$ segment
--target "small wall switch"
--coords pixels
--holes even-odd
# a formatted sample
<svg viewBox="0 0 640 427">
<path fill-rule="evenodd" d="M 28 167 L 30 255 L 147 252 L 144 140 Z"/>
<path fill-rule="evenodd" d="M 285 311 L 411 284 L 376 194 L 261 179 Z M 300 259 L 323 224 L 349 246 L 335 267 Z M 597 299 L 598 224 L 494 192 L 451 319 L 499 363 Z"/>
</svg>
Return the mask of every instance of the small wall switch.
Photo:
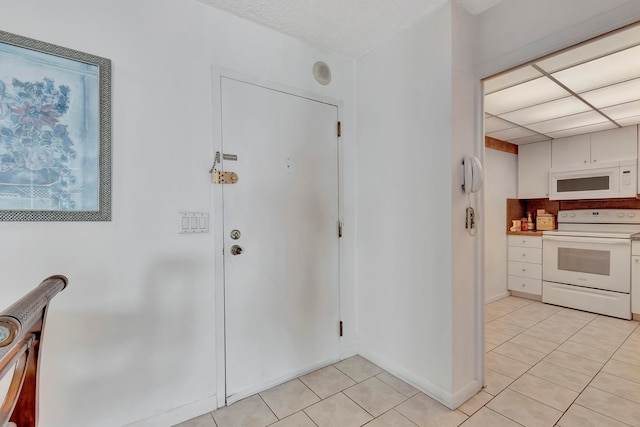
<svg viewBox="0 0 640 427">
<path fill-rule="evenodd" d="M 183 234 L 198 233 L 209 233 L 209 214 L 205 212 L 179 212 L 179 233 Z"/>
</svg>

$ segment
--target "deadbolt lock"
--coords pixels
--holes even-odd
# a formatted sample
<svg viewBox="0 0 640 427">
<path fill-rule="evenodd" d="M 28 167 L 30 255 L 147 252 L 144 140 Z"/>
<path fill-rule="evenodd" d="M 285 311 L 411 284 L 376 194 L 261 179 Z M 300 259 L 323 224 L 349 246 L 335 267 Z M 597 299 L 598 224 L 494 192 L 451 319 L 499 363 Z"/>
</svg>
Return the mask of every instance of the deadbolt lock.
<svg viewBox="0 0 640 427">
<path fill-rule="evenodd" d="M 236 240 L 237 240 L 241 237 L 241 233 L 239 230 L 235 229 L 231 231 L 230 234 L 231 239 Z"/>
<path fill-rule="evenodd" d="M 238 245 L 233 245 L 230 250 L 231 254 L 235 256 L 235 255 L 239 255 L 243 253 L 243 248 Z"/>
</svg>

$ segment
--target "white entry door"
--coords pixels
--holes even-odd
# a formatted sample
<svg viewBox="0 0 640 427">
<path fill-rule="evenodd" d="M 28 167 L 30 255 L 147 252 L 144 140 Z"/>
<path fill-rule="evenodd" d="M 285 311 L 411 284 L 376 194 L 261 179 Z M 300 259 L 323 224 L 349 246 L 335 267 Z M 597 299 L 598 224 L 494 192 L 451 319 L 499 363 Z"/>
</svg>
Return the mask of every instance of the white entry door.
<svg viewBox="0 0 640 427">
<path fill-rule="evenodd" d="M 222 169 L 238 173 L 238 183 L 223 185 L 226 385 L 227 404 L 337 359 L 339 355 L 338 166 L 337 106 L 253 84 L 223 77 L 221 81 L 222 123 L 222 148 L 224 155 L 237 155 L 237 160 L 223 160 Z M 232 255 L 233 245 L 241 247 L 241 253 Z"/>
</svg>

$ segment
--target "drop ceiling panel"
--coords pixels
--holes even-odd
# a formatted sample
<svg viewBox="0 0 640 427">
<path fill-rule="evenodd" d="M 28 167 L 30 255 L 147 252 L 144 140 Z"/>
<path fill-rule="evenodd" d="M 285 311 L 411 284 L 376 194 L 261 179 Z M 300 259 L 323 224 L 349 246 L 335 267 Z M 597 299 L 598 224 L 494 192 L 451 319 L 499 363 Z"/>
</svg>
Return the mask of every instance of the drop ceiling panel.
<svg viewBox="0 0 640 427">
<path fill-rule="evenodd" d="M 577 135 L 578 135 L 616 128 L 617 126 L 608 120 L 607 122 L 600 123 L 574 128 L 565 129 L 555 132 L 551 132 L 547 134 L 550 138 L 554 139 Z"/>
<path fill-rule="evenodd" d="M 570 94 L 551 80 L 545 77 L 541 77 L 512 87 L 495 92 L 485 96 L 485 110 L 491 114 L 498 115 L 538 104 L 565 97 Z"/>
<path fill-rule="evenodd" d="M 624 127 L 624 126 L 628 126 L 640 124 L 640 115 L 636 116 L 617 120 L 617 123 Z"/>
<path fill-rule="evenodd" d="M 508 142 L 510 142 L 517 145 L 521 145 L 538 142 L 547 141 L 552 139 L 545 135 L 535 134 L 535 135 L 522 138 L 518 138 L 512 139 Z"/>
<path fill-rule="evenodd" d="M 544 75 L 531 66 L 527 66 L 515 70 L 511 72 L 496 76 L 496 77 L 486 81 L 484 85 L 484 93 L 487 94 L 521 83 L 535 79 Z"/>
<path fill-rule="evenodd" d="M 529 128 L 541 133 L 549 135 L 552 132 L 556 132 L 565 129 L 569 129 L 587 126 L 609 121 L 600 114 L 594 111 L 588 111 L 582 113 L 571 115 L 528 125 Z"/>
<path fill-rule="evenodd" d="M 561 99 L 518 110 L 500 115 L 504 119 L 522 125 L 550 120 L 560 116 L 566 116 L 590 110 L 590 107 L 575 97 L 570 96 Z"/>
<path fill-rule="evenodd" d="M 640 46 L 636 46 L 598 59 L 557 72 L 552 74 L 552 76 L 575 92 L 579 93 L 640 77 Z"/>
<path fill-rule="evenodd" d="M 616 121 L 636 116 L 640 116 L 640 100 L 631 102 L 617 105 L 601 109 L 603 110 L 601 111 L 611 118 Z"/>
<path fill-rule="evenodd" d="M 517 125 L 496 117 L 491 116 L 485 120 L 485 134 L 488 134 L 499 131 L 515 127 L 517 127 Z"/>
<path fill-rule="evenodd" d="M 551 73 L 583 63 L 609 54 L 615 52 L 640 44 L 640 26 L 635 26 L 628 29 L 614 33 L 607 37 L 598 39 L 587 43 L 540 61 L 535 63 L 546 71 Z"/>
<path fill-rule="evenodd" d="M 493 134 L 488 134 L 488 136 L 506 141 L 510 141 L 514 139 L 522 138 L 532 136 L 537 134 L 530 130 L 523 127 L 515 127 L 513 128 L 504 130 L 492 133 Z"/>
<path fill-rule="evenodd" d="M 588 102 L 597 108 L 602 108 L 610 106 L 629 102 L 640 98 L 640 79 L 636 79 L 608 86 L 588 92 L 581 93 L 580 96 Z"/>
</svg>

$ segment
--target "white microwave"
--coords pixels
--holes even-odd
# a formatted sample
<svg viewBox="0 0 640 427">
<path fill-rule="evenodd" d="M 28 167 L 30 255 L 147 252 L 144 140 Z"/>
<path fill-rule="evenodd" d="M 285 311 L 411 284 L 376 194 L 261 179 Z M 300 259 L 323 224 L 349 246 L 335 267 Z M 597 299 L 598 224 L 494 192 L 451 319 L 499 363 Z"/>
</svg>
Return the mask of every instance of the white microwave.
<svg viewBox="0 0 640 427">
<path fill-rule="evenodd" d="M 550 185 L 549 200 L 555 200 L 595 199 L 616 198 L 636 197 L 637 191 L 637 160 L 629 160 L 596 165 L 578 169 L 551 169 L 549 176 Z"/>
</svg>

